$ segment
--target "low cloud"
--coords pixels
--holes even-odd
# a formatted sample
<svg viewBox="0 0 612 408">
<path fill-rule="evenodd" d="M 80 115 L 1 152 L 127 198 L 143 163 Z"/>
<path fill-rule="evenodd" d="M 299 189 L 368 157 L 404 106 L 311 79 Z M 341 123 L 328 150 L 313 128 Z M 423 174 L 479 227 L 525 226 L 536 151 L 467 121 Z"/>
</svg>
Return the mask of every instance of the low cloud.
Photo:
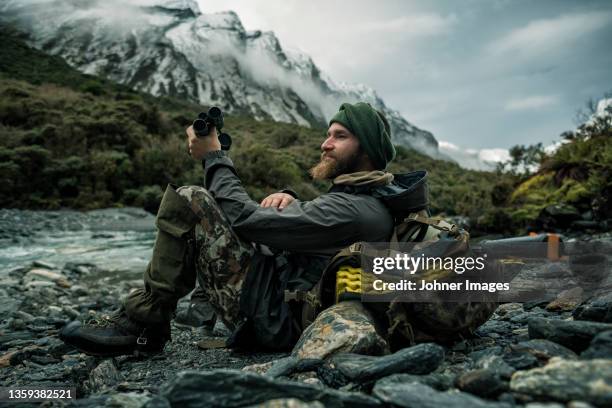
<svg viewBox="0 0 612 408">
<path fill-rule="evenodd" d="M 540 109 L 554 105 L 558 103 L 559 101 L 557 96 L 547 95 L 538 95 L 522 98 L 518 98 L 510 99 L 505 105 L 505 110 L 510 111 L 514 111 L 534 109 Z"/>
<path fill-rule="evenodd" d="M 542 19 L 534 20 L 522 27 L 518 28 L 503 36 L 487 46 L 487 50 L 495 55 L 511 52 L 522 54 L 537 54 L 541 52 L 549 52 L 552 48 L 567 47 L 568 43 L 592 32 L 604 27 L 612 22 L 612 12 L 586 12 L 575 14 L 565 14 L 552 19 Z"/>
<path fill-rule="evenodd" d="M 426 14 L 416 14 L 404 16 L 389 20 L 371 22 L 364 24 L 362 28 L 366 31 L 384 34 L 388 33 L 417 36 L 427 36 L 436 35 L 448 32 L 451 27 L 456 23 L 457 19 L 455 15 L 444 16 L 437 14 L 430 13 Z"/>
<path fill-rule="evenodd" d="M 439 141 L 439 150 L 442 156 L 445 156 L 449 159 L 456 162 L 462 167 L 477 170 L 494 170 L 498 162 L 505 162 L 511 158 L 507 149 L 498 148 L 486 149 L 477 149 L 463 148 L 447 141 Z"/>
</svg>

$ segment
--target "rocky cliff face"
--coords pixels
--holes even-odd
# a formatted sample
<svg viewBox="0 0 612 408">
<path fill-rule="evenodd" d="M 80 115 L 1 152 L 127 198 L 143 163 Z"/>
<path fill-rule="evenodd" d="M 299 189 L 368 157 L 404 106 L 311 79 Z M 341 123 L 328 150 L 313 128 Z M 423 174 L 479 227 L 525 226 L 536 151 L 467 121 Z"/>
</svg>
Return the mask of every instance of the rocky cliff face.
<svg viewBox="0 0 612 408">
<path fill-rule="evenodd" d="M 7 1 L 0 9 L 2 23 L 11 23 L 28 33 L 30 44 L 45 51 L 61 56 L 82 72 L 103 76 L 154 95 L 168 95 L 186 98 L 205 105 L 217 105 L 229 112 L 247 114 L 259 119 L 269 119 L 309 126 L 323 126 L 341 102 L 367 101 L 385 113 L 390 121 L 396 144 L 412 147 L 431 155 L 437 155 L 438 143 L 431 133 L 417 128 L 401 116 L 399 112 L 389 108 L 373 89 L 361 84 L 335 83 L 321 72 L 309 56 L 299 51 L 283 49 L 273 32 L 246 31 L 235 12 L 203 14 L 194 0 L 160 0 L 126 4 L 115 0 L 107 1 L 32 0 L 28 1 Z"/>
</svg>

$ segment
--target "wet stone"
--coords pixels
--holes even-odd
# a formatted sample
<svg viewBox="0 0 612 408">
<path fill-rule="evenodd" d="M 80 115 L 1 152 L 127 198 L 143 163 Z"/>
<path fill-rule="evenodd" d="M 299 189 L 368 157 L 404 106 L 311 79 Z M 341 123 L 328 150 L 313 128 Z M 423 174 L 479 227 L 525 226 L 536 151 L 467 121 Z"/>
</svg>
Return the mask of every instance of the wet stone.
<svg viewBox="0 0 612 408">
<path fill-rule="evenodd" d="M 378 383 L 374 386 L 372 394 L 384 402 L 396 406 L 408 408 L 428 408 L 451 407 L 479 408 L 510 407 L 510 405 L 496 402 L 488 401 L 464 392 L 452 391 L 440 392 L 426 385 L 417 383 L 397 384 L 380 384 Z"/>
<path fill-rule="evenodd" d="M 65 275 L 45 269 L 31 269 L 23 278 L 23 283 L 25 284 L 44 281 L 53 283 L 66 288 L 71 287 Z"/>
<path fill-rule="evenodd" d="M 595 407 L 591 404 L 581 401 L 572 401 L 568 403 L 566 407 L 569 408 L 593 408 Z"/>
<path fill-rule="evenodd" d="M 20 301 L 9 296 L 6 290 L 0 288 L 0 315 L 5 315 L 17 309 L 20 303 Z"/>
<path fill-rule="evenodd" d="M 567 402 L 574 400 L 587 402 L 603 406 L 612 406 L 612 360 L 606 359 L 598 359 L 581 361 L 577 360 L 570 361 L 557 358 L 552 358 L 546 366 L 525 371 L 521 371 L 514 374 L 510 383 L 511 391 L 529 395 L 539 399 Z"/>
<path fill-rule="evenodd" d="M 502 358 L 507 364 L 518 370 L 522 370 L 535 367 L 539 365 L 539 360 L 532 354 L 526 351 L 509 350 L 503 354 Z"/>
<path fill-rule="evenodd" d="M 534 339 L 518 343 L 515 345 L 511 345 L 510 349 L 518 353 L 525 352 L 534 356 L 541 364 L 545 364 L 551 357 L 560 357 L 566 359 L 576 359 L 577 355 L 571 350 L 561 345 L 545 339 Z"/>
<path fill-rule="evenodd" d="M 38 267 L 50 270 L 56 270 L 57 268 L 58 267 L 54 264 L 48 262 L 37 260 L 32 263 L 32 266 L 37 267 Z"/>
<path fill-rule="evenodd" d="M 178 306 L 175 319 L 175 323 L 182 324 L 194 327 L 209 326 L 214 327 L 216 315 L 210 303 L 199 301 L 192 301 L 188 302 L 180 302 Z"/>
<path fill-rule="evenodd" d="M 391 386 L 394 384 L 418 383 L 426 385 L 438 391 L 446 391 L 454 386 L 456 376 L 450 373 L 431 373 L 426 375 L 402 374 L 395 374 L 380 379 L 375 383 L 380 386 Z"/>
<path fill-rule="evenodd" d="M 574 310 L 581 301 L 583 297 L 583 289 L 579 287 L 575 287 L 564 291 L 559 294 L 556 299 L 551 302 L 546 306 L 546 310 L 551 311 L 570 311 Z"/>
<path fill-rule="evenodd" d="M 492 398 L 509 389 L 509 385 L 508 381 L 503 379 L 499 373 L 486 369 L 477 369 L 466 373 L 458 378 L 456 382 L 457 387 L 461 390 L 481 397 Z"/>
<path fill-rule="evenodd" d="M 295 373 L 298 373 L 311 371 L 315 371 L 323 364 L 323 360 L 317 359 L 297 359 L 296 357 L 290 356 L 276 361 L 267 371 L 265 375 L 272 378 L 287 377 Z"/>
<path fill-rule="evenodd" d="M 97 393 L 105 389 L 113 386 L 123 380 L 123 377 L 117 368 L 113 359 L 106 359 L 100 363 L 97 367 L 92 370 L 87 381 L 85 382 L 84 386 L 90 394 Z"/>
<path fill-rule="evenodd" d="M 502 347 L 498 346 L 495 346 L 491 347 L 469 353 L 468 357 L 475 361 L 477 361 L 483 358 L 491 356 L 496 356 L 500 355 L 502 351 Z"/>
<path fill-rule="evenodd" d="M 574 310 L 573 315 L 576 320 L 585 320 L 599 322 L 612 323 L 612 293 L 608 293 L 608 294 L 591 299 L 581 304 Z"/>
<path fill-rule="evenodd" d="M 250 406 L 250 408 L 307 408 L 324 408 L 324 405 L 317 401 L 305 402 L 295 398 L 290 398 L 286 399 L 276 399 L 272 400 L 259 404 Z"/>
<path fill-rule="evenodd" d="M 529 337 L 532 339 L 543 338 L 560 344 L 576 352 L 586 349 L 595 335 L 603 331 L 612 330 L 612 324 L 584 321 L 571 321 L 551 319 L 534 318 L 529 320 Z"/>
<path fill-rule="evenodd" d="M 305 402 L 319 401 L 326 407 L 341 407 L 345 406 L 360 407 L 379 406 L 380 402 L 373 398 L 364 394 L 344 392 L 307 384 L 291 381 L 275 379 L 249 372 L 236 370 L 220 369 L 208 371 L 182 371 L 160 388 L 160 397 L 166 399 L 171 406 L 180 404 L 181 408 L 209 406 L 226 407 L 246 406 L 260 404 L 269 400 L 278 399 L 295 398 Z"/>
<path fill-rule="evenodd" d="M 499 305 L 495 312 L 498 316 L 506 318 L 511 316 L 517 313 L 523 312 L 523 307 L 521 303 L 506 303 Z"/>
<path fill-rule="evenodd" d="M 492 356 L 487 356 L 480 359 L 476 362 L 475 367 L 481 369 L 485 369 L 498 375 L 503 379 L 510 379 L 512 375 L 516 370 L 513 366 L 509 365 L 501 356 L 497 355 L 490 355 Z"/>
<path fill-rule="evenodd" d="M 481 336 L 489 336 L 492 334 L 505 334 L 510 332 L 514 326 L 509 322 L 500 320 L 496 320 L 490 319 L 477 329 L 476 333 Z"/>
<path fill-rule="evenodd" d="M 580 357 L 583 359 L 592 359 L 599 358 L 612 359 L 612 331 L 606 331 L 596 335 L 591 342 L 589 346 L 585 351 L 581 353 Z"/>
<path fill-rule="evenodd" d="M 106 407 L 121 408 L 139 408 L 144 406 L 151 398 L 151 394 L 147 392 L 142 393 L 130 392 L 120 393 L 112 395 L 106 400 L 105 405 Z"/>
<path fill-rule="evenodd" d="M 393 354 L 381 357 L 360 355 L 351 353 L 342 353 L 332 356 L 326 365 L 319 370 L 319 374 L 328 385 L 336 386 L 348 383 L 363 383 L 370 382 L 395 373 L 428 374 L 437 368 L 444 359 L 444 349 L 440 346 L 433 343 L 425 343 L 400 350 Z"/>
</svg>

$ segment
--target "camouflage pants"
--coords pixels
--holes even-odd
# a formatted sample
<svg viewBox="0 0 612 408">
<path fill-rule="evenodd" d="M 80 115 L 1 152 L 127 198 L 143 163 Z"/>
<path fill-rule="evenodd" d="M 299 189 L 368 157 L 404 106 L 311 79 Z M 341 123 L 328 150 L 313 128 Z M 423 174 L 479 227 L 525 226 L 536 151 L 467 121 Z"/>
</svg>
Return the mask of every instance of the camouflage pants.
<svg viewBox="0 0 612 408">
<path fill-rule="evenodd" d="M 233 329 L 238 319 L 240 293 L 254 249 L 251 244 L 240 239 L 232 229 L 215 200 L 206 189 L 196 186 L 181 187 L 175 190 L 171 185 L 167 187 L 156 220 L 158 232 L 151 261 L 145 273 L 144 279 L 145 287 L 130 294 L 124 303 L 127 315 L 135 320 L 146 323 L 158 323 L 172 318 L 179 299 L 193 290 L 197 280 L 206 298 L 226 325 Z"/>
</svg>

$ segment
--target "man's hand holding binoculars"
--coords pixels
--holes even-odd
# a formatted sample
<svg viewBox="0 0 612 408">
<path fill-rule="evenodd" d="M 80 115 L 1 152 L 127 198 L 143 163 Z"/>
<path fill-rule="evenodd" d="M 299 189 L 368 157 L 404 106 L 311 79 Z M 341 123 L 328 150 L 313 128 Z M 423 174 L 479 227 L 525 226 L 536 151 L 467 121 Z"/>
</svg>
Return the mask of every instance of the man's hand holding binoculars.
<svg viewBox="0 0 612 408">
<path fill-rule="evenodd" d="M 212 151 L 225 150 L 229 150 L 232 143 L 231 137 L 226 133 L 221 132 L 224 126 L 224 118 L 221 109 L 215 106 L 211 106 L 207 112 L 201 112 L 193 123 L 186 131 L 188 139 L 189 154 L 196 160 L 201 160 L 208 153 Z"/>
<path fill-rule="evenodd" d="M 200 161 L 208 152 L 221 150 L 221 145 L 217 135 L 217 130 L 213 126 L 209 131 L 209 135 L 212 137 L 197 137 L 192 125 L 186 129 L 188 141 L 189 153 L 193 159 Z"/>
</svg>

